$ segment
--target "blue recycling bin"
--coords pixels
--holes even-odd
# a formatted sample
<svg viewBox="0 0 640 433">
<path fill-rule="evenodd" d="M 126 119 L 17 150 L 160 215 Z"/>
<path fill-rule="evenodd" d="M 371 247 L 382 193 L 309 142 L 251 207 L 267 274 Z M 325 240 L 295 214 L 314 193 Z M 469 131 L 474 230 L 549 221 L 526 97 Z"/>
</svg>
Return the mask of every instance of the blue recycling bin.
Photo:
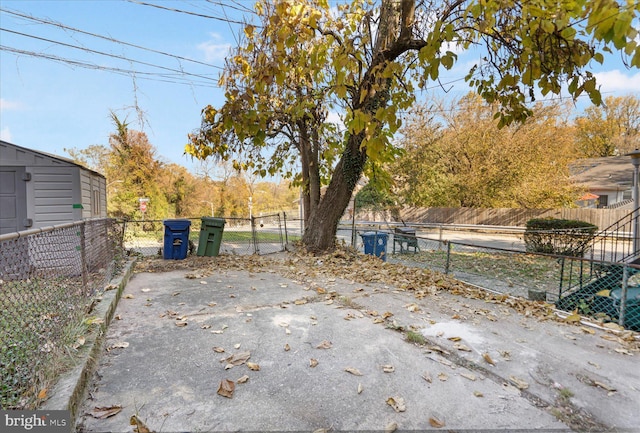
<svg viewBox="0 0 640 433">
<path fill-rule="evenodd" d="M 186 258 L 188 250 L 189 238 L 189 234 L 191 222 L 190 220 L 164 220 L 163 222 L 165 227 L 164 236 L 163 258 L 166 259 L 181 260 Z"/>
<path fill-rule="evenodd" d="M 369 232 L 361 233 L 360 235 L 363 241 L 365 254 L 377 256 L 384 261 L 386 261 L 386 252 L 388 235 L 387 233 L 375 231 L 376 232 Z"/>
</svg>

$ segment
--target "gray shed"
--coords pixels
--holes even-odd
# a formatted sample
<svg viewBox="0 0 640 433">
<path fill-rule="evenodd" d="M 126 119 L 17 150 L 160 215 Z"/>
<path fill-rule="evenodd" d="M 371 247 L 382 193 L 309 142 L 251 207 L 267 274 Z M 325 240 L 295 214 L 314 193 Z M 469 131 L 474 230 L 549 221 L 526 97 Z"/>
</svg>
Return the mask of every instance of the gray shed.
<svg viewBox="0 0 640 433">
<path fill-rule="evenodd" d="M 107 209 L 106 192 L 106 178 L 101 174 L 76 163 L 69 159 L 22 147 L 0 140 L 0 234 L 3 234 L 94 218 L 105 218 Z"/>
</svg>

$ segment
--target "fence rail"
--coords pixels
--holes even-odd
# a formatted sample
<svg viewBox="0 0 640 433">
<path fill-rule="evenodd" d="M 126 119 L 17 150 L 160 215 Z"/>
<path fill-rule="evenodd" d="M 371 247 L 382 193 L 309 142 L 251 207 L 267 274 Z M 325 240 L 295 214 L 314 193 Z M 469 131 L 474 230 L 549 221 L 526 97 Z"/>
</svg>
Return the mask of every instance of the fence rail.
<svg viewBox="0 0 640 433">
<path fill-rule="evenodd" d="M 366 250 L 362 235 L 373 230 L 379 233 L 385 240 L 384 251 L 387 262 L 431 269 L 453 276 L 457 279 L 489 290 L 530 299 L 555 303 L 556 307 L 570 313 L 577 312 L 605 322 L 610 321 L 640 332 L 640 266 L 575 257 L 527 252 L 522 241 L 515 238 L 512 232 L 502 233 L 510 240 L 506 242 L 497 235 L 497 241 L 488 241 L 474 232 L 468 232 L 468 241 L 448 239 L 441 226 L 433 237 L 422 225 L 410 225 L 418 230 L 414 236 L 388 229 L 398 225 L 391 223 L 382 225 L 364 224 L 353 226 L 342 225 L 339 229 L 339 237 L 361 251 Z M 508 248 L 492 247 L 487 243 L 511 244 Z M 378 254 L 375 249 L 369 253 Z"/>
</svg>

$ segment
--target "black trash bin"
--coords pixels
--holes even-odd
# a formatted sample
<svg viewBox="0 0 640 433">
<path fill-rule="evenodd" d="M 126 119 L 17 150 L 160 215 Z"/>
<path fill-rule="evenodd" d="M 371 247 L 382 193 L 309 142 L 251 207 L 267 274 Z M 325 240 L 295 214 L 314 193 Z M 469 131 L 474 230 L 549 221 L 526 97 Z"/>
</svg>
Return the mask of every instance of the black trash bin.
<svg viewBox="0 0 640 433">
<path fill-rule="evenodd" d="M 180 260 L 186 258 L 188 250 L 189 234 L 191 222 L 190 220 L 164 220 L 163 222 L 165 227 L 164 236 L 163 258 L 166 259 Z"/>
</svg>

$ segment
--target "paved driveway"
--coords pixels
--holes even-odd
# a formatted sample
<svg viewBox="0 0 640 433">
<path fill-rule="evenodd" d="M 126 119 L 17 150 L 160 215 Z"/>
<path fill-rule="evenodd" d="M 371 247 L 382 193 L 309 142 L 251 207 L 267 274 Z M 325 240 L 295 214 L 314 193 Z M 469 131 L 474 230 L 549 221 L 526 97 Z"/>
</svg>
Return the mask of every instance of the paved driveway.
<svg viewBox="0 0 640 433">
<path fill-rule="evenodd" d="M 359 261 L 281 255 L 277 257 L 221 257 L 181 263 L 158 260 L 145 266 L 155 272 L 139 272 L 129 281 L 107 334 L 104 350 L 87 399 L 81 409 L 81 431 L 131 432 L 131 416 L 153 431 L 314 431 L 462 429 L 567 429 L 639 428 L 640 374 L 637 345 L 630 336 L 587 326 L 540 319 L 548 309 L 540 304 L 488 296 L 426 271 L 405 269 L 369 258 Z M 117 414 L 99 419 L 97 408 L 111 408 Z"/>
</svg>

